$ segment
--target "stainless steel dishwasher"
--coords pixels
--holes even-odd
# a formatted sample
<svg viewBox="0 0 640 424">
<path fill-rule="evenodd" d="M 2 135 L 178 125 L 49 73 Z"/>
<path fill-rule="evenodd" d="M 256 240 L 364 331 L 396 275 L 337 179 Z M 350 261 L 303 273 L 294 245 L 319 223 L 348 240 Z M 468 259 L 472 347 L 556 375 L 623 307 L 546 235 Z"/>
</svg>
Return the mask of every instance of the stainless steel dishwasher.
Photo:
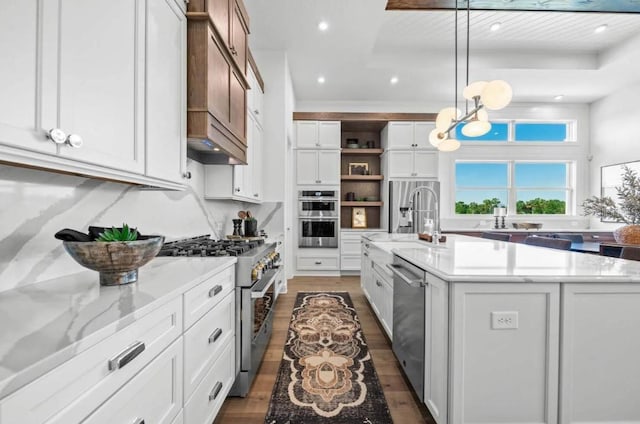
<svg viewBox="0 0 640 424">
<path fill-rule="evenodd" d="M 394 255 L 393 263 L 389 267 L 393 273 L 393 330 L 392 349 L 420 400 L 424 402 L 425 348 L 425 275 L 424 271 L 407 261 Z"/>
</svg>

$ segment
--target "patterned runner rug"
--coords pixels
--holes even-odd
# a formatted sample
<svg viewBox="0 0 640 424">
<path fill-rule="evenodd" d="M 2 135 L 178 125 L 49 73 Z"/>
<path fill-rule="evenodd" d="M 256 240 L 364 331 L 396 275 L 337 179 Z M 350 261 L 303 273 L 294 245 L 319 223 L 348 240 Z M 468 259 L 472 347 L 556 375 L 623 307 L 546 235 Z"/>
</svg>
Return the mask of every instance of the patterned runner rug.
<svg viewBox="0 0 640 424">
<path fill-rule="evenodd" d="M 355 309 L 347 292 L 298 292 L 283 355 L 264 424 L 317 424 L 321 423 L 344 424 L 389 424 L 393 422 L 368 350 Z"/>
</svg>

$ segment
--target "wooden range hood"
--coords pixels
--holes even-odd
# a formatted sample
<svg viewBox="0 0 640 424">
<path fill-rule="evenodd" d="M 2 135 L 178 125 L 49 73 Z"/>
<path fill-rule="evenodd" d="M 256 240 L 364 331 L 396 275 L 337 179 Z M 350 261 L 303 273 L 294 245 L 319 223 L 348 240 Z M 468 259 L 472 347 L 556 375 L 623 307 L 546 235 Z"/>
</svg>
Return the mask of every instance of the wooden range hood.
<svg viewBox="0 0 640 424">
<path fill-rule="evenodd" d="M 640 3 L 604 0 L 579 1 L 575 0 L 547 0 L 542 6 L 540 0 L 519 0 L 515 1 L 495 0 L 470 0 L 470 10 L 527 11 L 572 12 L 617 13 L 640 13 Z M 386 10 L 443 10 L 466 9 L 467 5 L 465 0 L 388 0 Z"/>
</svg>

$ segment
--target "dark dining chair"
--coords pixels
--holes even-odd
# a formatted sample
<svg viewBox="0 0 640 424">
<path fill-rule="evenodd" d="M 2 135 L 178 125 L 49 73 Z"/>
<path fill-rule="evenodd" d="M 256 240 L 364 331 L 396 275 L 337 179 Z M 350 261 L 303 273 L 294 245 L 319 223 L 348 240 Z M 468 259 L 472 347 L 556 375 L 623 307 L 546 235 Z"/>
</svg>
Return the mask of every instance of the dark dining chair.
<svg viewBox="0 0 640 424">
<path fill-rule="evenodd" d="M 550 236 L 554 238 L 566 239 L 570 240 L 573 243 L 584 243 L 584 239 L 582 234 L 566 233 L 555 233 Z"/>
<path fill-rule="evenodd" d="M 571 246 L 571 241 L 566 239 L 548 237 L 538 236 L 529 236 L 524 239 L 524 243 L 530 245 L 545 247 L 556 249 L 565 250 L 569 250 Z"/>
<path fill-rule="evenodd" d="M 623 247 L 620 254 L 620 258 L 640 261 L 640 247 Z"/>
<path fill-rule="evenodd" d="M 503 233 L 487 232 L 483 232 L 481 236 L 482 238 L 495 240 L 509 242 L 511 241 L 512 235 L 511 234 Z"/>
</svg>

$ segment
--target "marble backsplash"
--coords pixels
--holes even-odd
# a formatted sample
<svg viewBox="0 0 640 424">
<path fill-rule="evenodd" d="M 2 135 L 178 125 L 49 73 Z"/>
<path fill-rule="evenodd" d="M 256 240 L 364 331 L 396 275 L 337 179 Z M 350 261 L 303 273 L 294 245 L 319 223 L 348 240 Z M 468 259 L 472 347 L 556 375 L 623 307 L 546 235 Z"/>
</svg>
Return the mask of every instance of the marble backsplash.
<svg viewBox="0 0 640 424">
<path fill-rule="evenodd" d="M 193 174 L 186 191 L 148 190 L 131 185 L 8 166 L 0 164 L 0 291 L 6 290 L 86 270 L 71 259 L 53 235 L 62 228 L 71 228 L 85 231 L 89 225 L 118 226 L 124 222 L 137 227 L 142 234 L 162 234 L 168 239 L 172 239 L 209 234 L 216 238 L 232 233 L 231 219 L 236 217 L 238 211 L 249 209 L 258 220 L 259 229 L 265 229 L 269 235 L 277 236 L 283 230 L 283 208 L 280 202 L 266 203 L 255 205 L 232 201 L 211 201 L 203 199 L 203 166 L 196 162 L 188 161 L 188 169 Z"/>
</svg>

